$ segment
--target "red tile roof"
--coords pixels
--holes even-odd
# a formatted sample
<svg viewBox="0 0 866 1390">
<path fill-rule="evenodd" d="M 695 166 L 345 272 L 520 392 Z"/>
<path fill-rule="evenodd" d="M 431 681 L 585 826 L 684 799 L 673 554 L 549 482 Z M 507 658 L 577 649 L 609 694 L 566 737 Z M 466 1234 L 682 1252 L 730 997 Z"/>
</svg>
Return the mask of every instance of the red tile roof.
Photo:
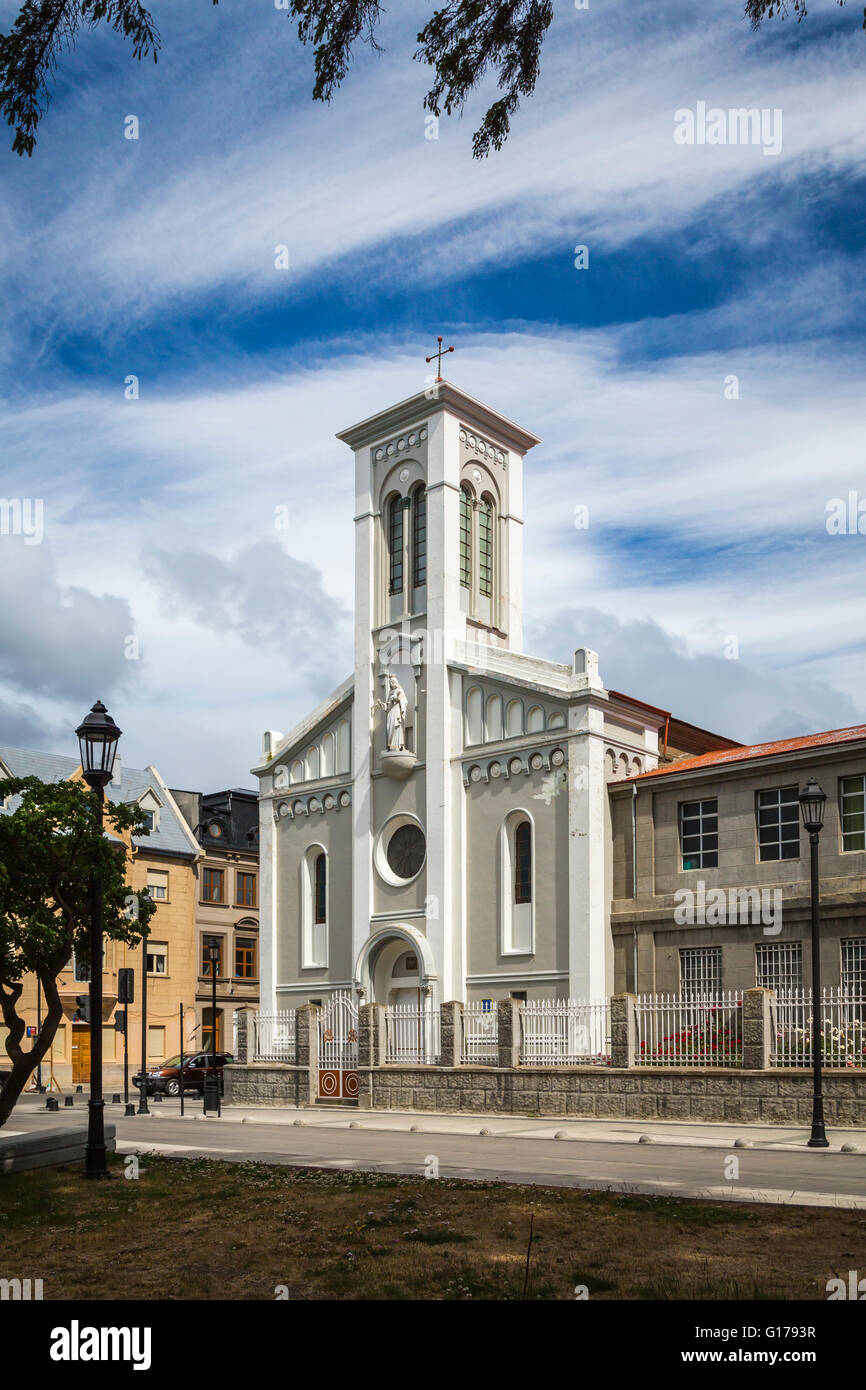
<svg viewBox="0 0 866 1390">
<path fill-rule="evenodd" d="M 627 780 L 635 781 L 677 773 L 682 771 L 734 764 L 796 751 L 866 741 L 866 724 L 766 743 L 721 750 L 679 760 Z"/>
</svg>

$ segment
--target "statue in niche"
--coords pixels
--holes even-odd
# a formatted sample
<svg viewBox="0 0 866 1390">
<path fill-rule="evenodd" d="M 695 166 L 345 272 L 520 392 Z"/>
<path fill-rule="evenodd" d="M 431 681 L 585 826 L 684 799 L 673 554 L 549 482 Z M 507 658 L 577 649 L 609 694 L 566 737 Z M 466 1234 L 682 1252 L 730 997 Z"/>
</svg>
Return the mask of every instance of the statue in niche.
<svg viewBox="0 0 866 1390">
<path fill-rule="evenodd" d="M 389 687 L 386 701 L 377 700 L 372 708 L 386 710 L 386 747 L 389 752 L 406 750 L 405 736 L 406 718 L 408 707 L 408 702 L 406 694 L 396 677 L 392 674 L 388 676 Z"/>
</svg>

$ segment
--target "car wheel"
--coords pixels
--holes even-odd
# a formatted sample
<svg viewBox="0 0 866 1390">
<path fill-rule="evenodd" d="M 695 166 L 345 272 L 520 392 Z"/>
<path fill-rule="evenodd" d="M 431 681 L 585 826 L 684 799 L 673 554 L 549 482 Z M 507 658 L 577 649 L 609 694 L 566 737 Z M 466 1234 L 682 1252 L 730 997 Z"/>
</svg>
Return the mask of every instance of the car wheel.
<svg viewBox="0 0 866 1390">
<path fill-rule="evenodd" d="M 171 1097 L 177 1097 L 180 1093 L 180 1084 L 176 1077 L 168 1080 L 166 1087 L 166 1094 Z"/>
</svg>

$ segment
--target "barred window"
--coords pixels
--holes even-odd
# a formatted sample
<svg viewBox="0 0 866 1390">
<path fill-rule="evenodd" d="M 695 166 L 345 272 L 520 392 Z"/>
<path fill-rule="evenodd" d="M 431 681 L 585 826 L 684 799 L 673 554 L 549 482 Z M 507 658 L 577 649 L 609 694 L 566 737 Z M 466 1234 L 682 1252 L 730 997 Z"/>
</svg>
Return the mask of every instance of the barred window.
<svg viewBox="0 0 866 1390">
<path fill-rule="evenodd" d="M 761 861 L 796 859 L 800 854 L 800 812 L 797 786 L 763 791 L 757 793 L 757 820 L 759 855 Z"/>
<path fill-rule="evenodd" d="M 488 596 L 492 595 L 493 571 L 493 504 L 490 498 L 485 497 L 482 501 L 479 513 L 479 591 L 482 596 Z"/>
<path fill-rule="evenodd" d="M 462 587 L 470 589 L 472 578 L 472 565 L 471 561 L 472 545 L 472 499 L 465 487 L 461 490 L 460 507 L 460 582 Z"/>
<path fill-rule="evenodd" d="M 783 994 L 792 990 L 802 988 L 802 950 L 801 943 L 764 943 L 756 945 L 756 983 L 758 987 L 771 989 Z"/>
<path fill-rule="evenodd" d="M 426 507 L 426 497 L 423 487 L 419 487 L 413 494 L 413 586 L 417 588 L 426 585 L 427 536 Z"/>
<path fill-rule="evenodd" d="M 866 996 L 866 938 L 856 938 L 842 941 L 841 946 L 842 957 L 841 964 L 841 985 L 844 993 L 862 998 Z"/>
<path fill-rule="evenodd" d="M 389 593 L 393 595 L 403 592 L 403 499 L 394 496 L 389 504 L 388 523 L 389 569 Z"/>
<path fill-rule="evenodd" d="M 679 953 L 680 957 L 680 975 L 681 995 L 690 998 L 714 997 L 721 989 L 722 981 L 722 954 L 721 947 L 702 947 L 700 948 L 682 948 Z"/>
<path fill-rule="evenodd" d="M 862 851 L 866 848 L 866 777 L 856 776 L 841 779 L 841 804 L 842 844 L 843 852 Z"/>
<path fill-rule="evenodd" d="M 718 803 L 716 798 L 680 804 L 682 864 L 683 870 L 718 867 Z"/>
</svg>

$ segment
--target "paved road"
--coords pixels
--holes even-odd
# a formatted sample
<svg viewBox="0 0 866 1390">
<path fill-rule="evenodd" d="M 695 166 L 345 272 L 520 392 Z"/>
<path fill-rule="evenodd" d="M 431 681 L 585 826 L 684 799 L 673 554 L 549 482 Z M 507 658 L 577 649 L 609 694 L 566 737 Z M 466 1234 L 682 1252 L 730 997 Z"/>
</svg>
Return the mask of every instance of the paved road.
<svg viewBox="0 0 866 1390">
<path fill-rule="evenodd" d="M 116 1126 L 118 1152 L 152 1151 L 170 1155 L 412 1174 L 422 1174 L 432 1154 L 438 1162 L 440 1176 L 722 1198 L 734 1200 L 866 1208 L 866 1155 L 788 1147 L 735 1149 L 717 1139 L 712 1145 L 687 1137 L 638 1144 L 638 1132 L 624 1130 L 619 1138 L 553 1140 L 552 1131 L 526 1130 L 532 1121 L 500 1118 L 498 1133 L 457 1133 L 435 1124 L 449 1117 L 417 1115 L 408 1118 L 423 1131 L 383 1127 L 381 1115 L 367 1117 L 361 1112 L 299 1112 L 300 1123 L 270 1122 L 266 1112 L 251 1117 L 249 1122 L 170 1113 L 157 1106 L 151 1116 L 124 1117 L 109 1105 L 105 1118 Z M 86 1107 L 76 1104 L 75 1108 L 50 1115 L 32 1105 L 17 1108 L 6 1130 L 27 1131 L 64 1122 L 83 1124 Z M 726 1166 L 733 1155 L 739 1163 L 739 1178 L 726 1180 Z"/>
</svg>

